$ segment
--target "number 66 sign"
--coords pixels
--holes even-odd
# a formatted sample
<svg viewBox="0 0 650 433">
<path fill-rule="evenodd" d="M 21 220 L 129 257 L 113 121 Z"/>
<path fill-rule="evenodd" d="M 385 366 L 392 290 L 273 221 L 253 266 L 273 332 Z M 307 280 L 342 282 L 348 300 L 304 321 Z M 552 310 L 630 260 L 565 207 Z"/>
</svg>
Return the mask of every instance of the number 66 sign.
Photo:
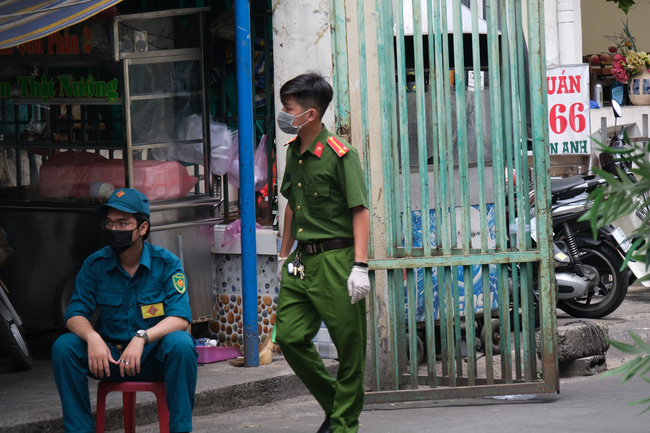
<svg viewBox="0 0 650 433">
<path fill-rule="evenodd" d="M 590 93 L 589 84 L 589 68 L 587 64 L 552 67 L 547 68 L 547 77 L 549 133 L 550 154 L 590 154 L 590 133 L 589 114 L 590 104 L 589 97 Z"/>
</svg>

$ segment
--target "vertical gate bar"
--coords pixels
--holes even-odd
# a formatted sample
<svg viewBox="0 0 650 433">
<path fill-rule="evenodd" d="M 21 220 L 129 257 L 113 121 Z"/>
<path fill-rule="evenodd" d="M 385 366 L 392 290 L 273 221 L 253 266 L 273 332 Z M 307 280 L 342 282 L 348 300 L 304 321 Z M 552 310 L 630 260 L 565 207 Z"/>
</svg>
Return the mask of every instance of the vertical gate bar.
<svg viewBox="0 0 650 433">
<path fill-rule="evenodd" d="M 488 45 L 490 97 L 492 135 L 493 171 L 495 210 L 496 246 L 498 251 L 505 251 L 507 247 L 507 229 L 505 219 L 505 195 L 503 189 L 505 182 L 505 167 L 503 151 L 504 147 L 504 130 L 501 122 L 503 118 L 500 71 L 501 67 L 498 34 L 499 27 L 498 0 L 490 0 L 487 6 L 488 18 Z M 507 288 L 507 278 L 504 283 L 503 265 L 498 264 L 497 269 L 498 310 L 502 312 L 504 292 Z M 508 356 L 503 347 L 507 338 L 501 338 L 501 358 L 502 374 L 505 374 L 505 364 L 504 357 Z M 504 336 L 503 318 L 500 314 L 500 334 Z"/>
<path fill-rule="evenodd" d="M 461 234 L 461 249 L 464 254 L 469 254 L 471 238 L 471 226 L 470 203 L 467 144 L 466 85 L 465 75 L 462 15 L 462 4 L 455 1 L 452 5 L 454 56 L 454 61 L 456 104 L 456 111 L 458 166 L 458 176 L 460 200 Z M 456 329 L 457 369 L 460 375 L 463 363 L 461 351 L 461 314 L 459 308 L 456 323 Z M 470 281 L 464 279 L 463 288 L 463 297 L 467 298 Z M 452 209 L 455 217 L 457 213 L 455 205 Z M 463 307 L 463 314 L 467 317 L 467 310 Z M 460 296 L 460 284 L 458 284 L 458 296 Z M 456 234 L 456 229 L 451 232 Z M 456 277 L 460 269 L 455 273 Z"/>
<path fill-rule="evenodd" d="M 418 365 L 417 328 L 416 318 L 417 314 L 416 300 L 417 292 L 415 273 L 417 269 L 411 268 L 406 270 L 407 301 L 408 309 L 408 315 L 407 319 L 408 327 L 408 335 L 409 337 L 407 343 L 409 350 L 409 359 L 410 382 L 411 389 L 418 389 Z"/>
<path fill-rule="evenodd" d="M 519 174 L 522 200 L 518 204 L 518 214 L 523 216 L 520 222 L 520 231 L 528 234 L 524 237 L 526 249 L 531 249 L 532 241 L 527 232 L 530 225 L 530 203 L 528 194 L 529 182 L 528 133 L 529 115 L 530 111 L 528 95 L 529 91 L 527 83 L 527 69 L 528 56 L 523 55 L 526 42 L 524 33 L 523 4 L 522 0 L 516 0 L 517 5 L 516 9 L 517 33 L 517 64 L 519 68 L 519 93 L 524 102 L 521 106 L 521 119 L 525 122 L 525 126 L 521 128 L 522 134 L 522 148 L 521 162 L 522 168 Z M 523 265 L 521 274 L 522 296 L 522 304 L 524 308 L 523 332 L 524 334 L 525 360 L 530 375 L 525 378 L 532 381 L 536 377 L 535 320 L 534 298 L 532 290 L 532 264 L 528 263 Z"/>
<path fill-rule="evenodd" d="M 358 32 L 358 40 L 360 77 L 359 84 L 360 88 L 361 126 L 361 133 L 365 179 L 367 188 L 368 199 L 368 203 L 371 203 L 372 195 L 370 180 L 370 145 L 369 114 L 367 66 L 365 27 L 365 19 L 364 0 L 356 0 L 357 12 L 356 20 Z M 373 226 L 371 223 L 370 227 L 369 246 L 368 250 L 369 258 L 373 258 L 374 245 Z M 373 216 L 372 205 L 369 209 L 371 222 Z"/>
<path fill-rule="evenodd" d="M 433 22 L 429 27 L 433 29 L 435 49 L 435 73 L 436 107 L 438 115 L 437 142 L 434 142 L 434 170 L 435 178 L 439 183 L 436 187 L 435 201 L 436 205 L 435 217 L 436 241 L 437 248 L 442 250 L 442 254 L 450 254 L 450 247 L 448 201 L 448 185 L 447 168 L 448 158 L 445 144 L 448 138 L 449 121 L 448 117 L 450 112 L 445 101 L 448 90 L 449 70 L 445 63 L 445 57 L 449 54 L 443 42 L 443 38 L 447 38 L 446 27 L 443 27 L 442 17 L 446 12 L 441 10 L 441 0 L 434 0 L 429 8 L 432 12 Z M 447 313 L 445 302 L 447 289 L 445 281 L 446 272 L 443 267 L 438 267 L 437 274 L 439 301 L 439 314 L 441 349 L 442 376 L 449 375 L 446 319 Z"/>
<path fill-rule="evenodd" d="M 402 208 L 402 230 L 405 253 L 407 257 L 412 256 L 412 245 L 413 241 L 412 228 L 410 166 L 408 122 L 407 84 L 406 77 L 405 48 L 403 14 L 403 6 L 401 1 L 395 9 L 394 24 L 397 31 L 396 37 L 397 75 L 397 89 L 399 125 L 399 140 L 401 175 L 401 180 L 400 184 L 401 188 Z"/>
<path fill-rule="evenodd" d="M 515 172 L 520 176 L 523 168 L 522 155 L 526 154 L 526 150 L 522 144 L 522 129 L 526 129 L 526 118 L 521 116 L 521 107 L 525 105 L 525 101 L 521 101 L 522 96 L 519 91 L 520 82 L 522 78 L 519 74 L 519 67 L 516 62 L 518 49 L 517 44 L 517 37 L 518 29 L 521 24 L 517 16 L 515 0 L 509 0 L 507 13 L 509 25 L 508 30 L 508 40 L 513 42 L 509 44 L 510 71 L 511 79 L 511 102 L 513 118 L 513 135 Z M 510 223 L 514 226 L 519 220 L 518 233 L 518 249 L 527 249 L 527 244 L 525 228 L 525 215 L 519 212 L 515 213 L 515 205 L 519 206 L 522 201 L 526 199 L 524 188 L 526 184 L 521 182 L 521 177 L 520 182 L 512 185 L 515 189 L 516 199 L 512 207 L 512 215 Z M 521 369 L 522 365 L 521 354 L 522 344 L 524 349 L 528 346 L 526 342 L 525 333 L 520 333 L 521 322 L 515 314 L 514 330 L 516 346 L 516 377 L 519 381 L 522 376 Z M 519 294 L 526 288 L 514 280 L 519 276 L 518 266 L 513 265 L 513 300 L 514 310 L 517 311 L 520 304 Z M 528 370 L 527 363 L 523 363 L 524 371 Z"/>
<path fill-rule="evenodd" d="M 540 264 L 539 275 L 541 334 L 543 379 L 549 382 L 554 381 L 557 390 L 559 387 L 557 351 L 556 330 L 556 299 L 555 288 L 551 286 L 552 282 L 551 273 L 555 271 L 552 266 L 552 257 L 550 207 L 550 181 L 547 174 L 550 170 L 550 158 L 548 150 L 548 129 L 546 125 L 547 105 L 546 95 L 547 95 L 545 67 L 542 61 L 545 51 L 543 34 L 544 22 L 543 0 L 533 0 L 528 3 L 529 11 L 528 22 L 530 50 L 530 57 L 531 121 L 533 141 L 533 153 L 535 172 L 537 224 L 538 230 L 538 246 L 542 260 Z"/>
<path fill-rule="evenodd" d="M 393 45 L 392 4 L 391 0 L 377 0 L 377 45 L 378 57 L 389 60 L 378 62 L 379 85 L 380 99 L 380 107 L 382 118 L 390 120 L 381 123 L 381 134 L 383 175 L 384 207 L 387 227 L 386 240 L 386 251 L 387 257 L 395 257 L 398 234 L 399 209 L 395 200 L 396 192 L 395 188 L 396 170 L 394 163 L 394 151 L 397 134 L 396 127 L 395 87 L 394 85 L 395 69 Z M 399 389 L 400 371 L 397 325 L 397 310 L 401 305 L 394 302 L 396 271 L 388 270 L 386 280 L 388 307 L 391 370 L 390 375 L 393 389 Z M 402 294 L 401 309 L 404 304 Z"/>
<path fill-rule="evenodd" d="M 378 301 L 376 293 L 376 282 L 375 271 L 369 271 L 369 278 L 372 289 L 368 304 L 368 313 L 370 316 L 371 323 L 370 330 L 371 338 L 370 342 L 371 360 L 371 379 L 370 383 L 372 391 L 378 391 L 381 387 L 381 379 L 380 370 L 381 366 L 380 359 L 379 333 L 377 331 L 379 326 L 378 321 L 378 310 L 377 305 Z"/>
<path fill-rule="evenodd" d="M 363 154 L 364 172 L 368 197 L 368 203 L 372 203 L 370 150 L 369 127 L 369 114 L 367 68 L 364 0 L 356 0 L 356 22 L 358 31 L 359 67 L 359 75 L 361 119 L 361 134 Z M 380 390 L 379 333 L 371 331 L 372 378 L 371 382 L 372 390 Z M 369 302 L 369 312 L 371 319 L 371 330 L 378 330 L 378 320 L 377 297 L 375 289 L 375 271 L 369 273 L 371 285 L 373 289 Z M 372 259 L 374 255 L 374 225 L 370 224 L 369 231 L 368 259 Z M 369 206 L 370 220 L 373 221 L 373 206 Z"/>
<path fill-rule="evenodd" d="M 478 92 L 475 85 L 474 99 L 475 97 L 475 121 L 477 152 L 477 179 L 479 179 L 478 186 L 478 195 L 480 219 L 481 247 L 481 252 L 486 254 L 488 247 L 488 240 L 489 234 L 487 222 L 487 211 L 485 189 L 485 182 L 480 180 L 486 179 L 485 172 L 484 137 L 483 136 L 483 103 L 482 92 L 483 82 L 481 78 L 480 42 L 479 35 L 478 4 L 477 0 L 471 0 L 472 27 L 472 48 L 473 70 L 475 79 L 475 83 L 479 80 Z"/>
<path fill-rule="evenodd" d="M 426 337 L 425 345 L 427 357 L 427 371 L 429 379 L 429 387 L 437 387 L 436 360 L 435 318 L 435 315 L 433 291 L 433 281 L 432 268 L 424 268 L 424 281 L 425 307 L 425 315 Z"/>
<path fill-rule="evenodd" d="M 388 257 L 395 257 L 397 242 L 399 238 L 399 208 L 395 200 L 396 192 L 396 186 L 394 181 L 397 170 L 394 163 L 397 156 L 394 152 L 397 139 L 396 123 L 395 90 L 394 80 L 395 74 L 392 18 L 392 0 L 378 0 L 377 7 L 378 20 L 377 21 L 378 57 L 389 61 L 378 61 L 379 82 L 383 84 L 379 86 L 381 116 L 389 121 L 381 122 L 382 164 L 383 162 L 384 182 L 385 212 L 388 229 L 386 235 L 386 251 Z"/>
<path fill-rule="evenodd" d="M 512 360 L 510 334 L 509 311 L 510 306 L 509 299 L 508 272 L 508 266 L 499 263 L 498 268 L 501 273 L 501 283 L 499 293 L 499 299 L 500 303 L 499 308 L 500 312 L 499 319 L 500 331 L 501 361 L 503 376 L 507 384 L 512 382 Z"/>
<path fill-rule="evenodd" d="M 395 390 L 399 389 L 401 378 L 401 369 L 402 365 L 400 361 L 401 357 L 399 352 L 400 350 L 400 339 L 403 351 L 403 338 L 399 338 L 403 335 L 403 322 L 399 323 L 399 309 L 404 306 L 403 295 L 400 302 L 396 302 L 396 292 L 399 296 L 400 291 L 396 288 L 396 279 L 402 279 L 400 270 L 389 269 L 387 272 L 387 282 L 389 293 L 388 299 L 389 303 L 389 321 L 391 329 L 392 344 L 391 345 L 392 388 Z"/>
<path fill-rule="evenodd" d="M 406 309 L 405 284 L 407 283 L 405 276 L 408 278 L 409 269 L 398 269 L 394 275 L 395 278 L 393 282 L 394 287 L 393 294 L 393 301 L 396 307 L 396 320 L 395 325 L 397 341 L 396 347 L 398 351 L 397 364 L 399 379 L 399 384 L 404 383 L 404 379 L 408 366 L 408 362 L 406 354 L 409 347 L 409 343 L 406 338 L 407 329 L 406 316 Z M 408 284 L 406 290 L 409 291 Z"/>
<path fill-rule="evenodd" d="M 423 37 L 422 32 L 422 12 L 420 0 L 413 0 L 413 32 L 415 67 L 417 127 L 419 183 L 420 199 L 420 215 L 423 255 L 428 257 L 431 253 L 429 211 L 429 197 L 428 144 L 426 127 L 427 123 L 425 93 Z M 423 269 L 424 276 L 423 285 L 424 294 L 432 290 L 431 282 L 426 279 L 427 272 Z M 431 315 L 427 313 L 431 306 L 425 302 L 425 328 Z M 427 356 L 428 375 L 430 380 L 432 378 L 429 367 L 431 363 Z"/>
<path fill-rule="evenodd" d="M 425 93 L 424 64 L 424 57 L 422 27 L 422 12 L 420 0 L 413 0 L 413 33 L 415 66 L 417 137 L 419 181 L 421 220 L 422 241 L 423 255 L 430 256 L 430 245 L 429 204 L 428 155 L 428 144 L 426 127 L 427 123 Z"/>
<path fill-rule="evenodd" d="M 489 276 L 489 265 L 482 265 L 482 284 L 484 300 L 483 319 L 483 332 L 485 332 L 485 346 L 483 350 L 485 354 L 486 372 L 486 381 L 488 385 L 494 384 L 494 372 L 493 353 L 491 332 L 486 331 L 491 329 L 491 312 L 492 308 L 491 291 L 491 284 Z"/>
<path fill-rule="evenodd" d="M 454 67 L 455 71 L 456 105 L 457 143 L 459 179 L 459 189 L 462 211 L 461 213 L 462 251 L 465 254 L 469 253 L 471 245 L 471 226 L 470 203 L 469 176 L 469 166 L 467 136 L 466 88 L 465 69 L 464 57 L 465 59 L 463 32 L 462 13 L 462 4 L 454 1 L 453 14 Z"/>
<path fill-rule="evenodd" d="M 440 0 L 428 1 L 429 22 L 430 42 L 436 49 L 430 49 L 431 56 L 429 60 L 434 62 L 435 86 L 431 86 L 435 93 L 432 94 L 432 111 L 435 109 L 437 122 L 435 126 L 433 146 L 434 158 L 434 178 L 438 183 L 435 190 L 435 240 L 436 249 L 442 249 L 443 253 L 449 253 L 448 245 L 443 244 L 444 232 L 446 225 L 442 222 L 447 218 L 446 195 L 446 186 L 445 165 L 447 160 L 444 153 L 444 144 L 447 138 L 448 113 L 444 101 L 445 80 L 448 75 L 448 71 L 444 69 L 443 59 L 442 30 L 440 19 Z M 438 267 L 436 272 L 438 287 L 438 306 L 440 337 L 442 376 L 448 375 L 446 359 L 447 348 L 446 343 L 444 296 L 444 268 Z"/>
<path fill-rule="evenodd" d="M 456 376 L 458 377 L 462 376 L 463 372 L 462 343 L 461 324 L 460 295 L 460 283 L 458 275 L 462 267 L 452 267 L 453 282 L 452 280 L 453 288 L 454 322 L 453 328 L 454 332 L 454 352 L 456 364 Z"/>
<path fill-rule="evenodd" d="M 449 382 L 449 386 L 456 386 L 456 378 L 454 362 L 455 356 L 454 325 L 454 295 L 453 297 L 454 291 L 452 274 L 455 268 L 448 267 L 444 267 L 444 284 L 445 288 L 444 305 L 444 309 L 446 312 L 446 319 L 444 325 L 444 330 L 446 337 L 446 362 L 448 370 Z M 441 333 L 443 324 L 441 321 Z"/>
<path fill-rule="evenodd" d="M 483 129 L 483 81 L 481 75 L 481 60 L 479 28 L 478 0 L 471 0 L 472 28 L 472 53 L 475 88 L 474 96 L 475 106 L 474 114 L 475 118 L 477 158 L 477 179 L 482 180 L 486 179 L 485 170 L 485 159 Z M 487 203 L 485 182 L 479 180 L 478 191 L 479 213 L 479 228 L 481 243 L 480 247 L 482 253 L 487 253 L 488 249 L 489 230 L 487 220 Z M 490 324 L 491 316 L 491 311 L 489 271 L 489 265 L 481 266 L 483 302 L 483 317 L 484 323 Z M 489 349 L 485 347 L 482 348 L 486 356 L 485 360 L 488 383 L 493 383 L 492 348 L 489 344 Z M 468 334 L 472 339 L 476 331 L 468 330 Z M 474 329 L 474 321 L 469 321 L 470 326 Z M 478 81 L 479 85 L 475 86 Z"/>
<path fill-rule="evenodd" d="M 505 174 L 506 198 L 505 196 L 507 218 L 505 222 L 508 228 L 506 239 L 509 228 L 514 222 L 514 196 L 513 149 L 515 138 L 514 134 L 515 124 L 513 120 L 513 96 L 511 92 L 511 83 L 512 77 L 511 73 L 510 48 L 511 44 L 510 33 L 512 23 L 508 18 L 508 0 L 501 0 L 500 12 L 501 32 L 501 57 L 503 66 L 502 71 L 502 119 L 503 117 L 505 160 L 504 165 L 506 170 Z M 502 364 L 505 368 L 507 378 L 511 381 L 512 359 L 510 332 L 510 288 L 508 276 L 508 267 L 512 272 L 512 278 L 516 279 L 517 275 L 515 263 L 511 266 L 503 266 L 503 289 L 500 295 L 500 330 L 502 338 Z M 515 334 L 515 346 L 517 347 L 518 330 Z M 508 247 L 513 248 L 512 243 Z"/>
<path fill-rule="evenodd" d="M 466 353 L 467 365 L 467 374 L 469 386 L 474 386 L 476 377 L 476 355 L 475 322 L 475 315 L 473 293 L 473 282 L 471 266 L 464 266 L 465 309 L 466 313 L 465 328 Z M 471 285 L 471 292 L 467 287 Z"/>
<path fill-rule="evenodd" d="M 437 216 L 438 224 L 437 238 L 442 246 L 443 254 L 450 254 L 452 246 L 452 234 L 450 230 L 451 225 L 450 220 L 449 183 L 453 183 L 453 155 L 451 156 L 452 176 L 449 176 L 450 157 L 447 142 L 451 140 L 451 123 L 449 117 L 451 111 L 450 102 L 448 46 L 446 19 L 446 0 L 435 0 L 438 4 L 438 8 L 434 8 L 434 18 L 436 22 L 436 67 L 438 91 L 438 113 L 441 118 L 438 144 L 439 148 L 440 174 L 439 181 L 440 205 Z"/>
<path fill-rule="evenodd" d="M 337 102 L 334 107 L 335 113 L 335 121 L 337 128 L 337 132 L 349 137 L 350 115 L 350 99 L 348 79 L 349 75 L 349 70 L 347 58 L 347 36 L 345 6 L 344 0 L 330 0 L 330 15 L 332 48 L 335 53 L 339 53 L 337 60 L 333 65 L 334 99 Z"/>
<path fill-rule="evenodd" d="M 432 169 L 432 177 L 435 183 L 438 181 L 440 172 L 438 159 L 439 153 L 436 145 L 439 138 L 438 130 L 440 126 L 438 104 L 437 105 L 438 85 L 438 78 L 439 70 L 436 64 L 437 58 L 434 49 L 436 42 L 434 27 L 434 22 L 433 1 L 427 1 L 427 16 L 428 30 L 427 37 L 428 55 L 428 68 L 429 86 L 431 110 L 430 119 L 432 123 L 431 133 L 432 153 L 432 158 L 433 162 Z M 434 185 L 434 208 L 437 216 L 439 216 L 440 206 L 439 201 L 441 196 L 436 192 L 438 185 Z M 435 241 L 437 235 L 434 235 L 427 248 L 431 246 L 432 241 Z M 433 226 L 434 233 L 437 233 L 437 227 Z M 436 248 L 439 246 L 438 242 L 433 242 Z M 427 211 L 427 217 L 429 217 L 429 212 Z M 435 218 L 436 221 L 440 218 Z"/>
<path fill-rule="evenodd" d="M 443 202 L 444 212 L 442 236 L 443 250 L 447 247 L 447 254 L 457 246 L 456 227 L 455 184 L 453 137 L 451 118 L 447 118 L 446 127 L 446 140 L 442 143 L 444 150 L 443 154 L 445 169 L 441 174 L 447 177 L 447 187 L 444 191 L 446 198 Z M 456 299 L 457 299 L 458 278 L 456 269 L 450 269 L 446 268 L 445 271 L 447 323 L 447 342 L 450 383 L 454 387 L 456 383 L 456 376 L 453 364 L 455 357 L 455 331 L 460 325 Z M 447 0 L 440 0 L 440 29 L 445 32 L 442 37 L 443 59 L 443 91 L 446 116 L 451 116 L 451 85 L 450 80 L 451 74 L 450 63 L 449 34 L 447 6 Z M 454 327 L 455 322 L 458 326 Z"/>
</svg>

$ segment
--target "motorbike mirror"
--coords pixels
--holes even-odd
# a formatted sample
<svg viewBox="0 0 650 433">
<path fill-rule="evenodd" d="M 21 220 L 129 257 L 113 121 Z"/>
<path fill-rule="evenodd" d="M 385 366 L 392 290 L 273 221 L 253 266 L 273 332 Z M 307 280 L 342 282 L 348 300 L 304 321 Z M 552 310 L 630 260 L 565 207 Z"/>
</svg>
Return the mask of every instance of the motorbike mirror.
<svg viewBox="0 0 650 433">
<path fill-rule="evenodd" d="M 614 99 L 611 100 L 611 101 L 614 114 L 615 118 L 619 118 L 622 117 L 622 109 L 620 104 Z"/>
</svg>

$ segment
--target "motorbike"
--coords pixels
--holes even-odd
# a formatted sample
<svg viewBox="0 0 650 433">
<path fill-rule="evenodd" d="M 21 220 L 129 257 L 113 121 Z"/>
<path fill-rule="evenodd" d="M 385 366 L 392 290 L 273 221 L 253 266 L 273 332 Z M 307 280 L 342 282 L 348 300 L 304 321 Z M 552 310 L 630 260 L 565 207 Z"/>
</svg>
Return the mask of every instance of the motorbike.
<svg viewBox="0 0 650 433">
<path fill-rule="evenodd" d="M 18 371 L 22 371 L 30 369 L 33 361 L 31 353 L 27 344 L 21 332 L 22 321 L 8 298 L 9 290 L 0 278 L 0 350 L 6 353 L 12 363 L 14 370 Z M 13 250 L 9 246 L 3 233 L 0 227 L 0 266 L 13 254 Z"/>
<path fill-rule="evenodd" d="M 625 255 L 631 246 L 628 236 L 635 232 L 644 222 L 650 209 L 650 206 L 645 206 L 638 206 L 636 211 L 626 216 L 620 218 L 614 221 L 614 225 L 622 229 L 615 232 Z M 620 176 L 624 176 L 633 183 L 638 183 L 635 175 L 631 169 L 630 163 L 624 159 L 617 159 L 617 152 L 602 152 L 599 156 L 599 160 L 601 168 L 621 181 Z M 629 270 L 630 278 L 629 283 L 632 284 L 636 279 L 641 279 L 650 273 L 650 269 L 646 269 L 645 264 L 631 259 L 626 263 Z M 615 131 L 609 143 L 609 147 L 615 150 L 625 148 L 625 126 L 621 127 L 620 132 L 616 132 L 616 122 L 615 125 Z M 612 103 L 615 121 L 622 116 L 621 108 L 617 101 L 613 100 Z M 645 203 L 649 203 L 650 194 L 646 193 L 640 198 Z M 646 287 L 650 287 L 650 280 L 646 279 L 640 282 Z"/>
<path fill-rule="evenodd" d="M 599 228 L 595 239 L 589 221 L 581 221 L 581 217 L 590 209 L 593 203 L 589 198 L 590 193 L 597 188 L 606 184 L 606 180 L 595 174 L 584 174 L 562 179 L 551 179 L 551 212 L 555 253 L 555 274 L 557 285 L 557 307 L 567 313 L 578 318 L 602 318 L 614 312 L 624 300 L 630 283 L 644 275 L 647 271 L 644 265 L 633 261 L 628 261 L 628 267 L 622 268 L 626 253 L 632 246 L 627 234 L 631 233 L 630 226 L 641 223 L 645 215 L 632 215 L 633 223 L 620 219 L 611 224 Z M 603 152 L 600 157 L 601 167 L 605 170 L 618 176 L 617 166 L 632 180 L 634 175 L 624 161 L 617 159 L 614 154 Z M 615 148 L 623 146 L 623 130 L 617 134 L 615 125 L 615 133 L 608 146 Z M 531 235 L 535 242 L 535 208 L 531 206 Z M 621 108 L 614 102 L 615 119 L 621 117 Z M 568 256 L 563 260 L 558 260 L 558 250 Z M 531 188 L 530 194 L 532 206 L 535 190 Z"/>
</svg>

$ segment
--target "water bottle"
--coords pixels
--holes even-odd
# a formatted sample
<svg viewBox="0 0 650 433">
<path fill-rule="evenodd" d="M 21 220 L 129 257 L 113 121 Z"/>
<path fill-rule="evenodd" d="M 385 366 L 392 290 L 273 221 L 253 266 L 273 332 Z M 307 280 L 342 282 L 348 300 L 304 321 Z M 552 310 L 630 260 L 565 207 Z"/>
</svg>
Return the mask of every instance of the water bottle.
<svg viewBox="0 0 650 433">
<path fill-rule="evenodd" d="M 197 346 L 216 347 L 218 342 L 214 339 L 206 338 L 200 338 L 196 340 L 196 341 Z"/>
</svg>

